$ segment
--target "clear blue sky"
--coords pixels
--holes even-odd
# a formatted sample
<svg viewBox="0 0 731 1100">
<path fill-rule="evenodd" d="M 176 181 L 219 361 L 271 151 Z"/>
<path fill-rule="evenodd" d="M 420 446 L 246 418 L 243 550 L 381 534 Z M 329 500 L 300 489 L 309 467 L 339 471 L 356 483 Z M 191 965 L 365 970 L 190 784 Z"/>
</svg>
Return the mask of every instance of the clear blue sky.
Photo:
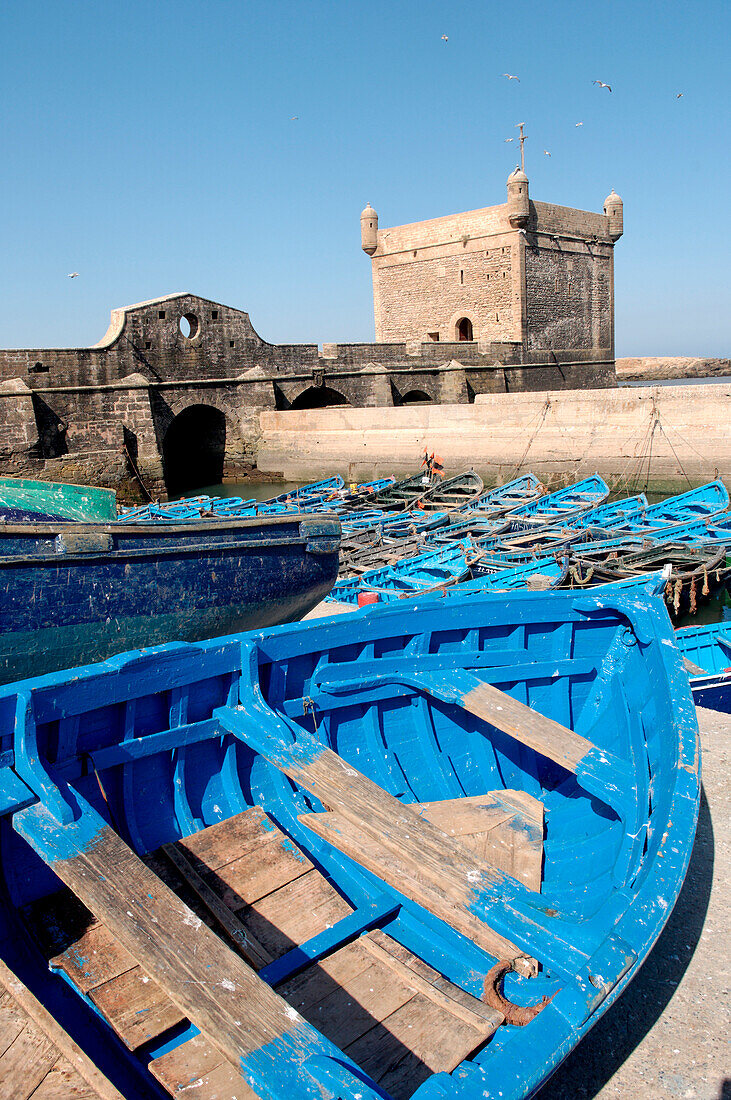
<svg viewBox="0 0 731 1100">
<path fill-rule="evenodd" d="M 0 15 L 1 156 L 0 215 L 2 219 L 0 347 L 92 344 L 104 336 L 110 308 L 185 289 L 248 311 L 258 333 L 274 343 L 372 340 L 370 262 L 360 249 L 359 213 L 370 200 L 385 227 L 505 201 L 505 180 L 515 161 L 514 123 L 525 121 L 527 170 L 535 199 L 598 211 L 612 186 L 625 202 L 625 234 L 615 250 L 617 354 L 730 355 L 729 280 L 730 119 L 729 108 L 730 5 L 726 2 L 572 2 L 349 0 L 120 0 L 7 0 Z M 595 78 L 612 84 L 612 94 L 591 83 Z"/>
</svg>

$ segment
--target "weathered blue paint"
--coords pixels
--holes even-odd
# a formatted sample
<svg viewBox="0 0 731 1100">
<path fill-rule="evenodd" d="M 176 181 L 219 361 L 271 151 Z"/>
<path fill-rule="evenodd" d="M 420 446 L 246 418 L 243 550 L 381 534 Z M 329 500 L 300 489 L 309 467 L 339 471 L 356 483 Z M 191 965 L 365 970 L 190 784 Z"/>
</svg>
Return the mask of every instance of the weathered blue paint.
<svg viewBox="0 0 731 1100">
<path fill-rule="evenodd" d="M 336 517 L 296 515 L 262 519 L 219 521 L 177 526 L 111 525 L 31 525 L 0 527 L 0 682 L 105 658 L 128 648 L 152 645 L 176 637 L 189 641 L 301 617 L 327 594 L 337 574 L 340 525 Z"/>
<path fill-rule="evenodd" d="M 311 623 L 285 626 L 195 644 L 175 644 L 0 688 L 0 827 L 3 853 L 0 931 L 23 906 L 55 889 L 47 865 L 70 854 L 63 836 L 93 845 L 94 832 L 84 814 L 61 827 L 52 809 L 74 797 L 108 816 L 90 760 L 107 792 L 111 813 L 140 853 L 208 825 L 257 802 L 327 875 L 356 912 L 284 957 L 288 968 L 326 952 L 372 919 L 451 980 L 478 996 L 492 956 L 312 833 L 298 816 L 323 807 L 279 770 L 294 759 L 304 768 L 328 748 L 402 802 L 433 801 L 509 788 L 527 791 L 543 802 L 548 821 L 541 893 L 528 890 L 507 875 L 475 878 L 469 910 L 542 960 L 545 972 L 536 980 L 510 975 L 505 988 L 518 1004 L 556 993 L 549 1006 L 526 1028 L 501 1028 L 486 1046 L 451 1073 L 434 1076 L 417 1089 L 416 1100 L 477 1100 L 488 1094 L 514 1100 L 532 1093 L 623 990 L 658 936 L 680 889 L 692 844 L 699 793 L 699 755 L 694 706 L 666 611 L 640 587 L 613 585 L 595 592 L 473 593 L 467 599 L 422 597 Z M 293 1023 L 292 1033 L 245 1058 L 241 1069 L 260 1095 L 275 1098 L 381 1096 L 380 1090 L 310 1025 Z M 477 719 L 460 705 L 475 682 L 491 683 L 578 733 L 594 745 L 573 774 Z M 97 1024 L 92 1054 L 133 1070 L 134 1060 Z M 53 984 L 37 958 L 27 977 L 47 997 Z M 77 997 L 80 1021 L 89 1008 Z M 46 865 L 31 850 L 44 850 Z"/>
</svg>

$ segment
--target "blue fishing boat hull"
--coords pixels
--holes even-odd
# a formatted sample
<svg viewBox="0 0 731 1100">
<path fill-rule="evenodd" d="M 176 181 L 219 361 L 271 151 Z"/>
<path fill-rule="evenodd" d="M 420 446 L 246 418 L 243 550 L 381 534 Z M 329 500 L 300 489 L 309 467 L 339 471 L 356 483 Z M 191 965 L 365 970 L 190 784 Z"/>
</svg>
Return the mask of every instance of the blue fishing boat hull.
<svg viewBox="0 0 731 1100">
<path fill-rule="evenodd" d="M 271 1100 L 374 1100 L 390 1096 L 420 1100 L 515 1100 L 532 1095 L 626 987 L 662 930 L 680 890 L 691 851 L 699 799 L 698 730 L 690 691 L 662 602 L 628 592 L 520 594 L 416 602 L 191 645 L 172 645 L 0 689 L 0 826 L 4 888 L 0 893 L 0 950 L 35 991 L 129 1097 L 161 1096 L 153 1079 L 169 1082 L 171 1060 L 184 1063 L 185 1083 L 205 1083 L 196 1050 Z M 272 936 L 273 909 L 253 900 L 251 873 L 260 865 L 240 839 L 252 812 L 265 824 L 268 860 L 290 861 L 300 898 L 308 882 L 345 907 L 300 939 L 295 930 L 254 975 L 230 949 L 230 971 L 215 979 L 212 932 L 183 906 L 179 958 L 172 930 L 154 922 L 172 893 L 136 859 L 172 843 L 221 889 L 218 905 L 234 906 L 247 936 Z M 142 1029 L 124 1046 L 112 1029 L 109 990 L 95 984 L 108 961 L 83 952 L 83 940 L 44 947 L 37 921 L 64 917 L 54 905 L 60 878 L 95 913 L 120 978 L 142 969 L 186 1009 L 143 1014 Z M 527 882 L 516 866 L 503 871 L 455 827 L 461 813 L 517 797 L 533 816 L 508 814 L 510 842 L 540 857 Z M 502 1020 L 518 1006 L 539 1008 L 523 1026 L 489 1021 L 483 996 L 506 956 L 516 969 L 505 976 Z M 345 964 L 367 939 L 369 953 L 358 997 L 336 999 Z M 292 892 L 282 915 L 290 928 L 316 911 Z M 405 1016 L 383 1005 L 415 973 Z M 224 866 L 205 855 L 219 837 L 235 837 Z M 262 1004 L 275 1016 L 270 1040 L 249 1038 L 262 1035 Z M 372 989 L 384 952 L 391 960 L 387 984 Z M 209 1042 L 211 983 L 221 1026 Z M 164 971 L 150 965 L 159 941 L 167 953 Z M 132 955 L 130 970 L 119 956 L 115 929 Z M 106 852 L 117 853 L 125 875 L 117 878 Z M 115 1028 L 140 1028 L 132 1011 Z"/>
<path fill-rule="evenodd" d="M 698 626 L 685 627 L 676 631 L 676 641 L 681 655 L 695 666 L 695 670 L 689 672 L 690 684 L 696 705 L 731 714 L 731 622 L 722 622 Z"/>
<path fill-rule="evenodd" d="M 336 518 L 296 516 L 154 527 L 123 525 L 30 525 L 0 528 L 0 683 L 102 659 L 127 649 L 159 644 L 172 639 L 195 641 L 242 629 L 299 619 L 328 593 L 337 575 L 340 526 Z"/>
</svg>

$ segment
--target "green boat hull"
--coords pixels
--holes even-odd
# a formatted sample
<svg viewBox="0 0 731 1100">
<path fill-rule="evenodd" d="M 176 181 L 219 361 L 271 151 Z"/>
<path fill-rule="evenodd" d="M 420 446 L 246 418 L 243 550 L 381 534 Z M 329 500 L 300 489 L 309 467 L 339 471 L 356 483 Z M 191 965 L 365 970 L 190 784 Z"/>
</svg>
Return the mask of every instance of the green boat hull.
<svg viewBox="0 0 731 1100">
<path fill-rule="evenodd" d="M 113 490 L 91 487 L 7 477 L 0 477 L 0 509 L 44 515 L 79 521 L 109 522 L 117 518 L 116 494 Z"/>
</svg>

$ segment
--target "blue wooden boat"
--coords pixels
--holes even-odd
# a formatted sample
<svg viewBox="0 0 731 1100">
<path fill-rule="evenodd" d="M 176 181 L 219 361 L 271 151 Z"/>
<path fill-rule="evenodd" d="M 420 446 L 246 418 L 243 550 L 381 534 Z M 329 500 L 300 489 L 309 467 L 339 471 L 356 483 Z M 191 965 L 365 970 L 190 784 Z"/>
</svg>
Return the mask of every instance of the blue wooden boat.
<svg viewBox="0 0 731 1100">
<path fill-rule="evenodd" d="M 647 507 L 647 499 L 645 494 L 639 494 L 634 496 L 603 504 L 565 520 L 567 525 L 577 528 L 593 527 L 619 529 L 624 524 L 641 515 Z"/>
<path fill-rule="evenodd" d="M 400 480 L 378 491 L 374 496 L 372 502 L 377 508 L 402 510 L 410 506 L 415 506 L 418 499 L 435 483 L 436 479 L 430 472 L 423 469 L 408 477 Z"/>
<path fill-rule="evenodd" d="M 468 513 L 476 512 L 494 516 L 508 513 L 538 499 L 546 494 L 545 488 L 534 474 L 529 473 L 488 491 L 475 501 L 462 507 L 461 511 Z"/>
<path fill-rule="evenodd" d="M 716 480 L 678 495 L 673 496 L 642 509 L 639 514 L 615 525 L 617 529 L 631 533 L 644 533 L 669 527 L 679 523 L 685 524 L 703 520 L 710 520 L 726 511 L 729 506 L 729 494 L 722 481 Z"/>
<path fill-rule="evenodd" d="M 731 621 L 705 625 L 680 628 L 676 632 L 676 643 L 682 656 L 696 705 L 731 714 Z"/>
<path fill-rule="evenodd" d="M 327 594 L 337 574 L 340 527 L 337 518 L 295 516 L 158 525 L 34 524 L 0 526 L 0 682 L 96 660 L 127 649 L 174 639 L 194 641 L 239 629 L 278 623 L 301 617 Z"/>
<path fill-rule="evenodd" d="M 105 522 L 114 520 L 117 516 L 116 495 L 113 490 L 92 487 L 0 476 L 0 522 L 16 522 L 65 519 L 69 520 Z"/>
<path fill-rule="evenodd" d="M 469 575 L 471 562 L 477 551 L 469 539 L 460 544 L 453 544 L 380 568 L 373 569 L 351 578 L 337 581 L 326 598 L 331 601 L 357 604 L 360 592 L 391 592 L 396 596 L 405 593 L 422 592 L 440 586 L 454 584 Z"/>
<path fill-rule="evenodd" d="M 624 594 L 518 593 L 418 601 L 311 623 L 121 656 L 101 664 L 0 689 L 0 954 L 56 1021 L 95 1060 L 124 1098 L 175 1096 L 340 1100 L 514 1100 L 531 1095 L 622 993 L 656 940 L 678 896 L 691 851 L 699 798 L 699 750 L 695 709 L 662 603 Z"/>
<path fill-rule="evenodd" d="M 335 476 L 305 485 L 294 490 L 288 491 L 268 499 L 262 503 L 266 505 L 279 504 L 293 504 L 300 508 L 306 508 L 308 504 L 319 502 L 325 496 L 343 489 L 345 482 L 339 474 Z"/>
<path fill-rule="evenodd" d="M 484 490 L 484 484 L 481 477 L 473 470 L 468 470 L 443 481 L 438 481 L 425 491 L 418 499 L 416 506 L 428 510 L 446 511 L 457 510 L 468 507 L 480 498 Z"/>
<path fill-rule="evenodd" d="M 609 488 L 600 475 L 596 474 L 514 509 L 511 513 L 511 518 L 526 517 L 533 523 L 545 523 L 562 522 L 571 517 L 579 515 L 603 503 L 609 495 Z"/>
</svg>

